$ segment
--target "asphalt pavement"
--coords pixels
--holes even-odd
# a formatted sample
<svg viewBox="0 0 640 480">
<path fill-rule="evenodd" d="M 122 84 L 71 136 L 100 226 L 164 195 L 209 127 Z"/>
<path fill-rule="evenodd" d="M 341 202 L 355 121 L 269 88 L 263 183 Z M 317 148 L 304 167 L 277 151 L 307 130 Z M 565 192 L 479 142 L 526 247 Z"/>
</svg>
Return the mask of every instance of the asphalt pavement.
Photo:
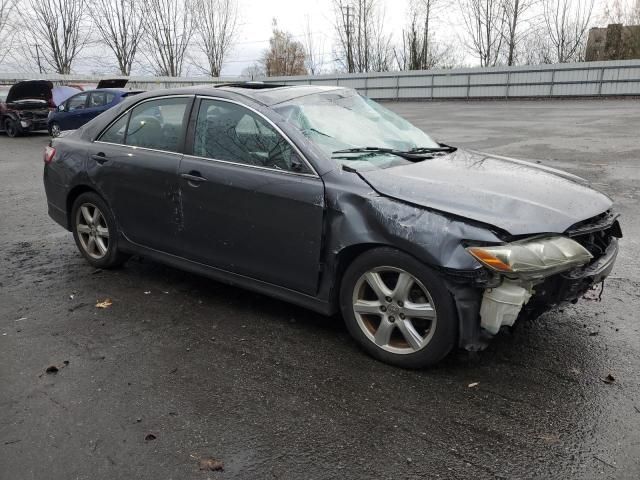
<svg viewBox="0 0 640 480">
<path fill-rule="evenodd" d="M 411 372 L 382 364 L 366 356 L 351 340 L 340 318 L 326 318 L 290 305 L 135 257 L 115 271 L 96 271 L 78 254 L 71 235 L 48 218 L 42 182 L 42 150 L 48 139 L 44 133 L 11 140 L 0 133 L 0 480 L 59 479 L 381 479 L 456 478 L 640 479 L 640 241 L 639 199 L 640 193 L 640 100 L 421 102 L 387 104 L 444 143 L 537 161 L 581 175 L 614 198 L 622 217 L 621 254 L 602 296 L 563 307 L 498 335 L 488 349 L 480 354 L 454 353 L 437 368 Z M 222 462 L 224 471 L 200 470 L 220 465 L 203 458 Z M 113 304 L 103 309 L 94 306 L 107 298 Z"/>
</svg>

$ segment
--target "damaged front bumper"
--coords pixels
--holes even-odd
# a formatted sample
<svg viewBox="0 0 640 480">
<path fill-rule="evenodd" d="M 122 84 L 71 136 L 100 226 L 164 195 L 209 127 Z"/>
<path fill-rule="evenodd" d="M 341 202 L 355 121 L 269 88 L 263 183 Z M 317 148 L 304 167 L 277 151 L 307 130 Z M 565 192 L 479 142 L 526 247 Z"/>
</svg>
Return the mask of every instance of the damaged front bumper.
<svg viewBox="0 0 640 480">
<path fill-rule="evenodd" d="M 502 326 L 511 326 L 518 320 L 535 318 L 549 309 L 566 302 L 575 302 L 595 285 L 604 281 L 613 269 L 618 252 L 618 238 L 611 238 L 605 252 L 586 266 L 571 269 L 545 278 L 537 282 L 499 276 L 482 280 L 486 282 L 484 289 L 478 285 L 471 285 L 459 277 L 449 277 L 447 285 L 455 300 L 459 319 L 459 347 L 473 351 L 481 350 L 486 347 L 491 337 L 499 331 Z"/>
<path fill-rule="evenodd" d="M 541 283 L 533 284 L 529 282 L 505 278 L 499 286 L 486 289 L 483 295 L 480 311 L 480 324 L 482 328 L 492 335 L 497 333 L 502 326 L 512 326 L 521 313 L 525 316 L 534 317 L 561 303 L 575 301 L 595 285 L 603 281 L 613 268 L 618 251 L 618 242 L 617 238 L 612 238 L 610 243 L 603 255 L 586 266 L 572 269 L 546 278 Z"/>
<path fill-rule="evenodd" d="M 34 131 L 47 130 L 48 128 L 47 119 L 33 119 L 28 118 L 24 119 L 20 119 L 19 123 L 22 131 L 27 132 Z"/>
</svg>

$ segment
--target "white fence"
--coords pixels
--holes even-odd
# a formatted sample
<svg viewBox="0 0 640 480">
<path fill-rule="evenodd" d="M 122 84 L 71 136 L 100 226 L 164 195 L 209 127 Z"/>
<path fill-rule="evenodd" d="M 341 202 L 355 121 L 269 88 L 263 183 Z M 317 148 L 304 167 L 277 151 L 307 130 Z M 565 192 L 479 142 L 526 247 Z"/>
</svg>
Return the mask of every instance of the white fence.
<svg viewBox="0 0 640 480">
<path fill-rule="evenodd" d="M 640 60 L 592 62 L 550 65 L 417 71 L 285 77 L 273 77 L 258 79 L 270 83 L 326 85 L 336 85 L 354 88 L 371 98 L 392 100 L 415 99 L 426 100 L 437 99 L 526 98 L 600 96 L 640 96 Z M 239 81 L 237 78 L 206 78 L 131 77 L 129 87 L 149 90 L 153 89 Z M 52 75 L 37 76 L 52 80 L 55 84 L 70 83 L 89 84 L 98 82 L 99 77 L 72 75 L 68 76 Z M 19 75 L 0 75 L 0 84 L 9 84 L 26 78 Z"/>
</svg>

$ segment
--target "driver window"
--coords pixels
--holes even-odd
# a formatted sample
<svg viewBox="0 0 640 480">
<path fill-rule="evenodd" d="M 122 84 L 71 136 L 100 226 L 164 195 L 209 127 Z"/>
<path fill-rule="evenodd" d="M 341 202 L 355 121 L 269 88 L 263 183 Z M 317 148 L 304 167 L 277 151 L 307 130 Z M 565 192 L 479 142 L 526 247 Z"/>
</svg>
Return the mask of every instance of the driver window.
<svg viewBox="0 0 640 480">
<path fill-rule="evenodd" d="M 83 109 L 85 108 L 87 97 L 87 93 L 83 94 L 77 95 L 68 100 L 67 105 L 67 111 L 71 112 L 72 111 Z"/>
<path fill-rule="evenodd" d="M 299 160 L 297 160 L 289 143 L 267 122 L 261 117 L 248 109 L 230 102 L 203 99 L 199 108 L 194 137 L 193 154 L 200 157 L 215 159 L 280 170 L 301 172 Z"/>
</svg>

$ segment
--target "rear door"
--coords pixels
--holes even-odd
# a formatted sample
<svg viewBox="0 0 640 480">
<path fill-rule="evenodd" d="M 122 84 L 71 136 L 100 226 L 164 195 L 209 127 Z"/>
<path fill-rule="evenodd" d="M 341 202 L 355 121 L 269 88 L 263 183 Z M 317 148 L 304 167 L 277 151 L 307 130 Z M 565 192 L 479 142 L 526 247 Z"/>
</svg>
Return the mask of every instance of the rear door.
<svg viewBox="0 0 640 480">
<path fill-rule="evenodd" d="M 297 150 L 270 121 L 255 111 L 236 103 L 219 99 L 201 98 L 195 108 L 185 156 L 180 165 L 180 189 L 183 214 L 182 255 L 198 262 L 310 294 L 316 293 L 318 279 L 324 205 L 324 184 Z"/>
<path fill-rule="evenodd" d="M 89 175 L 112 209 L 121 230 L 129 240 L 141 245 L 174 254 L 177 250 L 179 226 L 181 221 L 178 185 L 178 171 L 184 142 L 185 126 L 193 100 L 193 96 L 172 96 L 145 100 L 117 119 L 91 146 L 89 154 Z"/>
</svg>

